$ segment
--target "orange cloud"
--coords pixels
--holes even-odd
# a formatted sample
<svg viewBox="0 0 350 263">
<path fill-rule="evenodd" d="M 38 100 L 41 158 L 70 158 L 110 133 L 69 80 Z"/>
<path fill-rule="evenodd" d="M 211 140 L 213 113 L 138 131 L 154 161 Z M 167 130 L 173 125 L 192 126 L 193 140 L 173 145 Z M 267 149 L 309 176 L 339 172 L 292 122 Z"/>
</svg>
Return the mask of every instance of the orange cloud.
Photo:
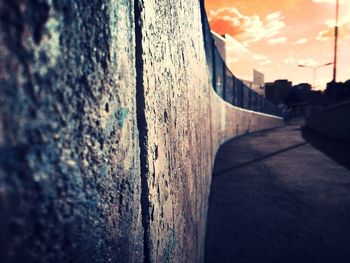
<svg viewBox="0 0 350 263">
<path fill-rule="evenodd" d="M 308 39 L 306 38 L 302 38 L 297 40 L 293 43 L 291 44 L 295 45 L 299 45 L 304 44 L 308 42 Z"/>
<path fill-rule="evenodd" d="M 209 20 L 212 30 L 220 34 L 226 33 L 236 37 L 244 41 L 244 45 L 248 45 L 251 43 L 257 42 L 263 40 L 267 40 L 279 34 L 281 30 L 285 27 L 284 18 L 280 12 L 276 12 L 268 14 L 264 19 L 257 15 L 247 16 L 242 14 L 235 8 L 226 7 L 215 10 L 210 11 L 209 16 Z"/>
<path fill-rule="evenodd" d="M 242 27 L 235 25 L 230 21 L 223 18 L 216 18 L 210 21 L 210 26 L 212 30 L 221 35 L 228 34 L 235 36 L 241 33 L 243 33 L 243 31 Z"/>
<path fill-rule="evenodd" d="M 326 41 L 334 37 L 334 22 L 330 21 L 326 21 L 326 23 L 328 26 L 328 28 L 319 32 L 317 36 L 316 35 L 316 40 L 322 41 Z M 339 37 L 342 38 L 350 38 L 350 21 L 346 22 L 344 22 L 339 24 Z"/>
<path fill-rule="evenodd" d="M 280 37 L 278 38 L 273 38 L 268 41 L 268 44 L 271 45 L 283 43 L 287 41 L 287 38 L 285 37 Z"/>
</svg>

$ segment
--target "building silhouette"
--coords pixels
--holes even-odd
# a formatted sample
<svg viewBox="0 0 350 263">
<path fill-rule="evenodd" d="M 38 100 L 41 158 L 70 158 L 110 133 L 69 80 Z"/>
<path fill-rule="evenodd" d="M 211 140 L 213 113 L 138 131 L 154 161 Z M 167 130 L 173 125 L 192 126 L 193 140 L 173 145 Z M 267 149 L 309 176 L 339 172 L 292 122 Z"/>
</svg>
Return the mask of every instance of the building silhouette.
<svg viewBox="0 0 350 263">
<path fill-rule="evenodd" d="M 290 92 L 292 88 L 292 82 L 288 80 L 284 79 L 280 79 L 282 80 L 277 80 L 273 82 L 266 83 L 265 86 L 265 94 L 266 98 L 277 105 L 284 104 L 285 104 L 285 100 Z"/>
</svg>

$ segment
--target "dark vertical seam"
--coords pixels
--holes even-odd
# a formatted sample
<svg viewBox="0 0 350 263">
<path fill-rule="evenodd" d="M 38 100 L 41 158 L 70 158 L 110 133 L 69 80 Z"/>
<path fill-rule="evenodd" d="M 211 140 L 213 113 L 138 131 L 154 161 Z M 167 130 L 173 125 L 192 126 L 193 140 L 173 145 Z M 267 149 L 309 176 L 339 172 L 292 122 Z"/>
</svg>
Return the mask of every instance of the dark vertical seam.
<svg viewBox="0 0 350 263">
<path fill-rule="evenodd" d="M 139 134 L 140 160 L 141 191 L 141 210 L 143 231 L 144 231 L 143 237 L 144 259 L 144 263 L 151 263 L 150 246 L 151 241 L 150 236 L 150 223 L 149 212 L 150 202 L 149 198 L 148 175 L 149 174 L 148 167 L 149 167 L 148 160 L 148 149 L 147 145 L 148 137 L 147 138 L 148 129 L 145 112 L 145 93 L 143 79 L 144 75 L 143 60 L 142 31 L 142 20 L 141 16 L 142 12 L 143 0 L 134 0 L 135 34 L 135 55 L 136 77 L 136 101 L 137 123 Z"/>
</svg>

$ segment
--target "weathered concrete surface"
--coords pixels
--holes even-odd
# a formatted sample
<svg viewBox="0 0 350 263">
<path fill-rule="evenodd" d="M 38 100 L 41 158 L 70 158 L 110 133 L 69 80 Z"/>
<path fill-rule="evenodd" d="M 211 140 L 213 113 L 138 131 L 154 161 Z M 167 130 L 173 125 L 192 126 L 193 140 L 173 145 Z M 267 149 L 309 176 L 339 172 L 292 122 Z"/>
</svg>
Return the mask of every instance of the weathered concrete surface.
<svg viewBox="0 0 350 263">
<path fill-rule="evenodd" d="M 212 137 L 212 147 L 214 155 L 212 159 L 213 163 L 215 160 L 215 155 L 219 147 L 229 139 L 238 136 L 259 130 L 263 130 L 284 125 L 282 119 L 278 117 L 239 108 L 231 105 L 225 102 L 211 89 L 211 115 Z"/>
<path fill-rule="evenodd" d="M 142 49 L 145 116 L 147 126 L 145 160 L 148 169 L 144 175 L 147 181 L 148 194 L 145 198 L 149 207 L 146 214 L 149 225 L 147 241 L 150 262 L 203 262 L 204 237 L 206 220 L 207 201 L 211 178 L 212 165 L 216 149 L 226 139 L 249 131 L 281 125 L 281 119 L 240 110 L 222 101 L 211 88 L 204 52 L 199 2 L 195 1 L 168 1 L 144 1 L 141 9 L 142 33 Z"/>
<path fill-rule="evenodd" d="M 0 260 L 4 262 L 202 262 L 207 205 L 213 162 L 216 150 L 222 142 L 233 136 L 255 130 L 281 125 L 280 119 L 238 109 L 222 101 L 211 88 L 205 57 L 201 24 L 199 1 L 136 1 L 136 6 L 127 1 L 80 1 L 19 0 L 0 2 L 0 101 L 0 210 L 2 214 L 0 224 Z"/>
<path fill-rule="evenodd" d="M 206 262 L 253 262 L 269 263 L 274 262 L 298 263 L 303 262 L 350 262 L 350 172 L 349 167 L 350 159 L 347 155 L 347 169 L 335 156 L 328 153 L 334 142 L 322 148 L 323 152 L 316 149 L 324 142 L 325 138 L 317 138 L 317 134 L 309 134 L 305 137 L 306 131 L 301 132 L 299 126 L 293 125 L 264 132 L 260 132 L 231 140 L 222 146 L 218 153 L 216 161 L 209 205 L 209 210 L 206 249 Z M 344 149 L 350 149 L 348 144 Z M 339 152 L 341 147 L 337 146 Z"/>
<path fill-rule="evenodd" d="M 141 12 L 143 24 L 142 33 L 144 37 L 142 42 L 143 52 L 144 73 L 143 78 L 145 94 L 145 115 L 148 126 L 146 155 L 148 170 L 146 175 L 149 192 L 147 197 L 149 201 L 149 211 L 147 215 L 149 222 L 149 260 L 153 262 L 200 262 L 204 243 L 206 208 L 206 200 L 209 187 L 211 173 L 210 124 L 210 110 L 209 97 L 210 89 L 204 56 L 203 43 L 199 4 L 195 1 L 172 1 L 145 1 Z"/>
<path fill-rule="evenodd" d="M 139 151 L 136 124 L 135 82 L 134 16 L 133 7 L 129 1 L 61 1 L 32 0 L 28 1 L 0 1 L 0 101 L 0 176 L 1 246 L 0 262 L 142 262 L 143 250 L 140 203 Z"/>
</svg>

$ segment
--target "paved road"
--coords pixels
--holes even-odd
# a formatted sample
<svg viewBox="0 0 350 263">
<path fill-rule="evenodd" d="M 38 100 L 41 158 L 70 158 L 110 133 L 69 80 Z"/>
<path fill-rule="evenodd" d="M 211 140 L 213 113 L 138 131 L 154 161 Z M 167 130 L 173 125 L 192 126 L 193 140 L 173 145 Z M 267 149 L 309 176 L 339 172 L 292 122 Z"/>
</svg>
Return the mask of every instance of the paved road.
<svg viewBox="0 0 350 263">
<path fill-rule="evenodd" d="M 342 142 L 331 142 L 295 125 L 244 136 L 230 141 L 221 147 L 217 156 L 209 204 L 205 262 L 214 262 L 289 263 L 327 262 L 332 263 L 350 263 L 350 145 Z"/>
</svg>

